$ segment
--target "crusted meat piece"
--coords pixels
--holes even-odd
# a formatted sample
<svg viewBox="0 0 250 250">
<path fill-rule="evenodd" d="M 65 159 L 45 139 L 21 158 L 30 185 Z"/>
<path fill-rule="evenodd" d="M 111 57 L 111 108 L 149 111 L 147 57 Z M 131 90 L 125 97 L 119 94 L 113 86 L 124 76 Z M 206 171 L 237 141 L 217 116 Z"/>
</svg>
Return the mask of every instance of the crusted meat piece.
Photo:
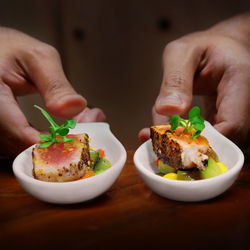
<svg viewBox="0 0 250 250">
<path fill-rule="evenodd" d="M 66 136 L 77 138 L 70 142 L 63 142 L 55 143 L 50 146 L 46 148 L 39 148 L 39 145 L 36 145 L 32 152 L 33 162 L 33 174 L 35 178 L 43 181 L 54 182 L 63 182 L 76 180 L 82 177 L 89 168 L 90 161 L 89 160 L 90 157 L 89 152 L 89 138 L 87 134 L 80 134 L 76 135 L 68 135 Z"/>
<path fill-rule="evenodd" d="M 212 151 L 212 150 L 206 138 L 201 135 L 194 139 L 192 139 L 192 134 L 183 132 L 181 133 L 173 131 L 173 132 L 170 131 L 171 125 L 159 125 L 157 126 L 151 126 L 151 136 L 153 147 L 154 152 L 156 153 L 160 160 L 177 169 L 189 169 L 196 168 L 204 170 L 207 165 L 208 158 Z"/>
</svg>

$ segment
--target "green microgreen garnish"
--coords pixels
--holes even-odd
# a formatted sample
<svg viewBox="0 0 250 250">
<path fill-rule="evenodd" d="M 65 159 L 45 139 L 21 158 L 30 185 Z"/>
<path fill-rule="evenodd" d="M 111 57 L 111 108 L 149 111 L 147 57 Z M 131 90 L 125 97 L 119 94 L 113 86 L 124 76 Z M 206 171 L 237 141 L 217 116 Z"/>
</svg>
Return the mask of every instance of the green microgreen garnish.
<svg viewBox="0 0 250 250">
<path fill-rule="evenodd" d="M 189 120 L 182 119 L 179 115 L 175 115 L 171 116 L 170 121 L 171 128 L 170 131 L 176 130 L 175 129 L 180 126 L 183 127 L 184 127 L 184 132 L 194 132 L 193 136 L 192 134 L 192 139 L 193 139 L 199 136 L 202 131 L 205 127 L 204 120 L 200 115 L 200 108 L 196 106 L 189 111 Z"/>
<path fill-rule="evenodd" d="M 42 141 L 44 141 L 45 142 L 41 144 L 40 143 L 39 148 L 44 148 L 48 147 L 54 143 L 58 143 L 57 136 L 63 140 L 63 142 L 69 142 L 75 140 L 75 138 L 71 137 L 65 137 L 69 132 L 70 127 L 71 129 L 75 128 L 76 124 L 77 123 L 73 120 L 66 120 L 61 126 L 57 125 L 48 113 L 42 108 L 36 105 L 33 106 L 37 108 L 42 112 L 42 113 L 51 125 L 49 129 L 50 134 L 40 134 L 38 135 Z"/>
</svg>

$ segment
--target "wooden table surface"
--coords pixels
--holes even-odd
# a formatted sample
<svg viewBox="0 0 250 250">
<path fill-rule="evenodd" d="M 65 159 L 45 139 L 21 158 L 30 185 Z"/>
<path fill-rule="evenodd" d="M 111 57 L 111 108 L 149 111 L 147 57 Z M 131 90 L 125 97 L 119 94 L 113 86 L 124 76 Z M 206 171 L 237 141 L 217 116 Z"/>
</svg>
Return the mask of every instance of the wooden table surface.
<svg viewBox="0 0 250 250">
<path fill-rule="evenodd" d="M 163 198 L 153 193 L 143 182 L 139 176 L 133 164 L 133 151 L 129 151 L 126 164 L 120 176 L 108 192 L 92 201 L 79 204 L 62 206 L 44 203 L 32 197 L 24 191 L 15 178 L 12 171 L 12 160 L 0 160 L 0 249 L 138 249 L 158 249 L 162 248 L 185 249 L 250 249 L 250 161 L 247 160 L 235 184 L 227 191 L 219 197 L 205 202 L 191 203 L 177 202 Z"/>
</svg>

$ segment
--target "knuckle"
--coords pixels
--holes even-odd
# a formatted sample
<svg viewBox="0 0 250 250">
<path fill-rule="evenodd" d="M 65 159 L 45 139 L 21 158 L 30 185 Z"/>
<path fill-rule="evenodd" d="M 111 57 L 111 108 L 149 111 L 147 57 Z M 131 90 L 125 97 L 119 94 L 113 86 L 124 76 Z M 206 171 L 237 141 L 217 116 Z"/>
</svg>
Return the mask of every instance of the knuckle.
<svg viewBox="0 0 250 250">
<path fill-rule="evenodd" d="M 59 54 L 57 50 L 52 46 L 44 43 L 42 43 L 38 46 L 34 47 L 28 51 L 29 56 L 34 59 L 40 60 L 42 58 L 48 58 L 55 57 L 59 57 Z"/>
<path fill-rule="evenodd" d="M 186 48 L 187 47 L 187 43 L 186 39 L 180 39 L 182 38 L 175 40 L 168 43 L 165 47 L 164 52 L 163 54 L 165 55 L 169 53 L 169 52 L 174 50 L 174 51 L 178 50 L 182 50 Z"/>
<path fill-rule="evenodd" d="M 194 46 L 190 43 L 189 39 L 188 39 L 184 37 L 170 42 L 165 46 L 162 57 L 162 64 L 164 68 L 164 64 L 174 56 L 178 55 L 181 53 L 185 54 L 186 53 L 192 53 L 194 48 Z"/>
<path fill-rule="evenodd" d="M 175 45 L 176 41 L 172 41 L 168 43 L 165 47 L 163 53 L 163 60 L 169 53 L 169 52 L 175 49 Z"/>
</svg>

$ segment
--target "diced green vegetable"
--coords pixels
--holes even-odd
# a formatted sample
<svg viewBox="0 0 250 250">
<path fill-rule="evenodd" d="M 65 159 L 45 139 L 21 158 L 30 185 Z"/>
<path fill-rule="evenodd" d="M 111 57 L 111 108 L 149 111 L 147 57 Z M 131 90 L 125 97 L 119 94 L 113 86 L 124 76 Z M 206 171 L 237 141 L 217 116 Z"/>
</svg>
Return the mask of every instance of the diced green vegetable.
<svg viewBox="0 0 250 250">
<path fill-rule="evenodd" d="M 164 174 L 171 173 L 175 173 L 176 171 L 176 169 L 172 167 L 167 164 L 163 163 L 163 161 L 159 160 L 158 164 L 159 170 L 160 172 Z"/>
<path fill-rule="evenodd" d="M 106 170 L 111 167 L 111 163 L 106 159 L 104 157 L 100 157 L 99 161 L 98 161 L 94 167 L 94 169 L 95 175 L 96 175 Z"/>
<path fill-rule="evenodd" d="M 92 168 L 95 166 L 99 159 L 99 152 L 98 152 L 94 150 L 90 150 L 89 153 L 90 151 L 90 157 L 92 160 L 90 166 Z"/>
<path fill-rule="evenodd" d="M 209 158 L 208 163 L 208 164 L 205 170 L 202 170 L 200 171 L 202 179 L 206 179 L 214 177 L 219 175 L 222 174 L 222 173 L 220 168 L 216 162 L 213 158 Z"/>
</svg>

